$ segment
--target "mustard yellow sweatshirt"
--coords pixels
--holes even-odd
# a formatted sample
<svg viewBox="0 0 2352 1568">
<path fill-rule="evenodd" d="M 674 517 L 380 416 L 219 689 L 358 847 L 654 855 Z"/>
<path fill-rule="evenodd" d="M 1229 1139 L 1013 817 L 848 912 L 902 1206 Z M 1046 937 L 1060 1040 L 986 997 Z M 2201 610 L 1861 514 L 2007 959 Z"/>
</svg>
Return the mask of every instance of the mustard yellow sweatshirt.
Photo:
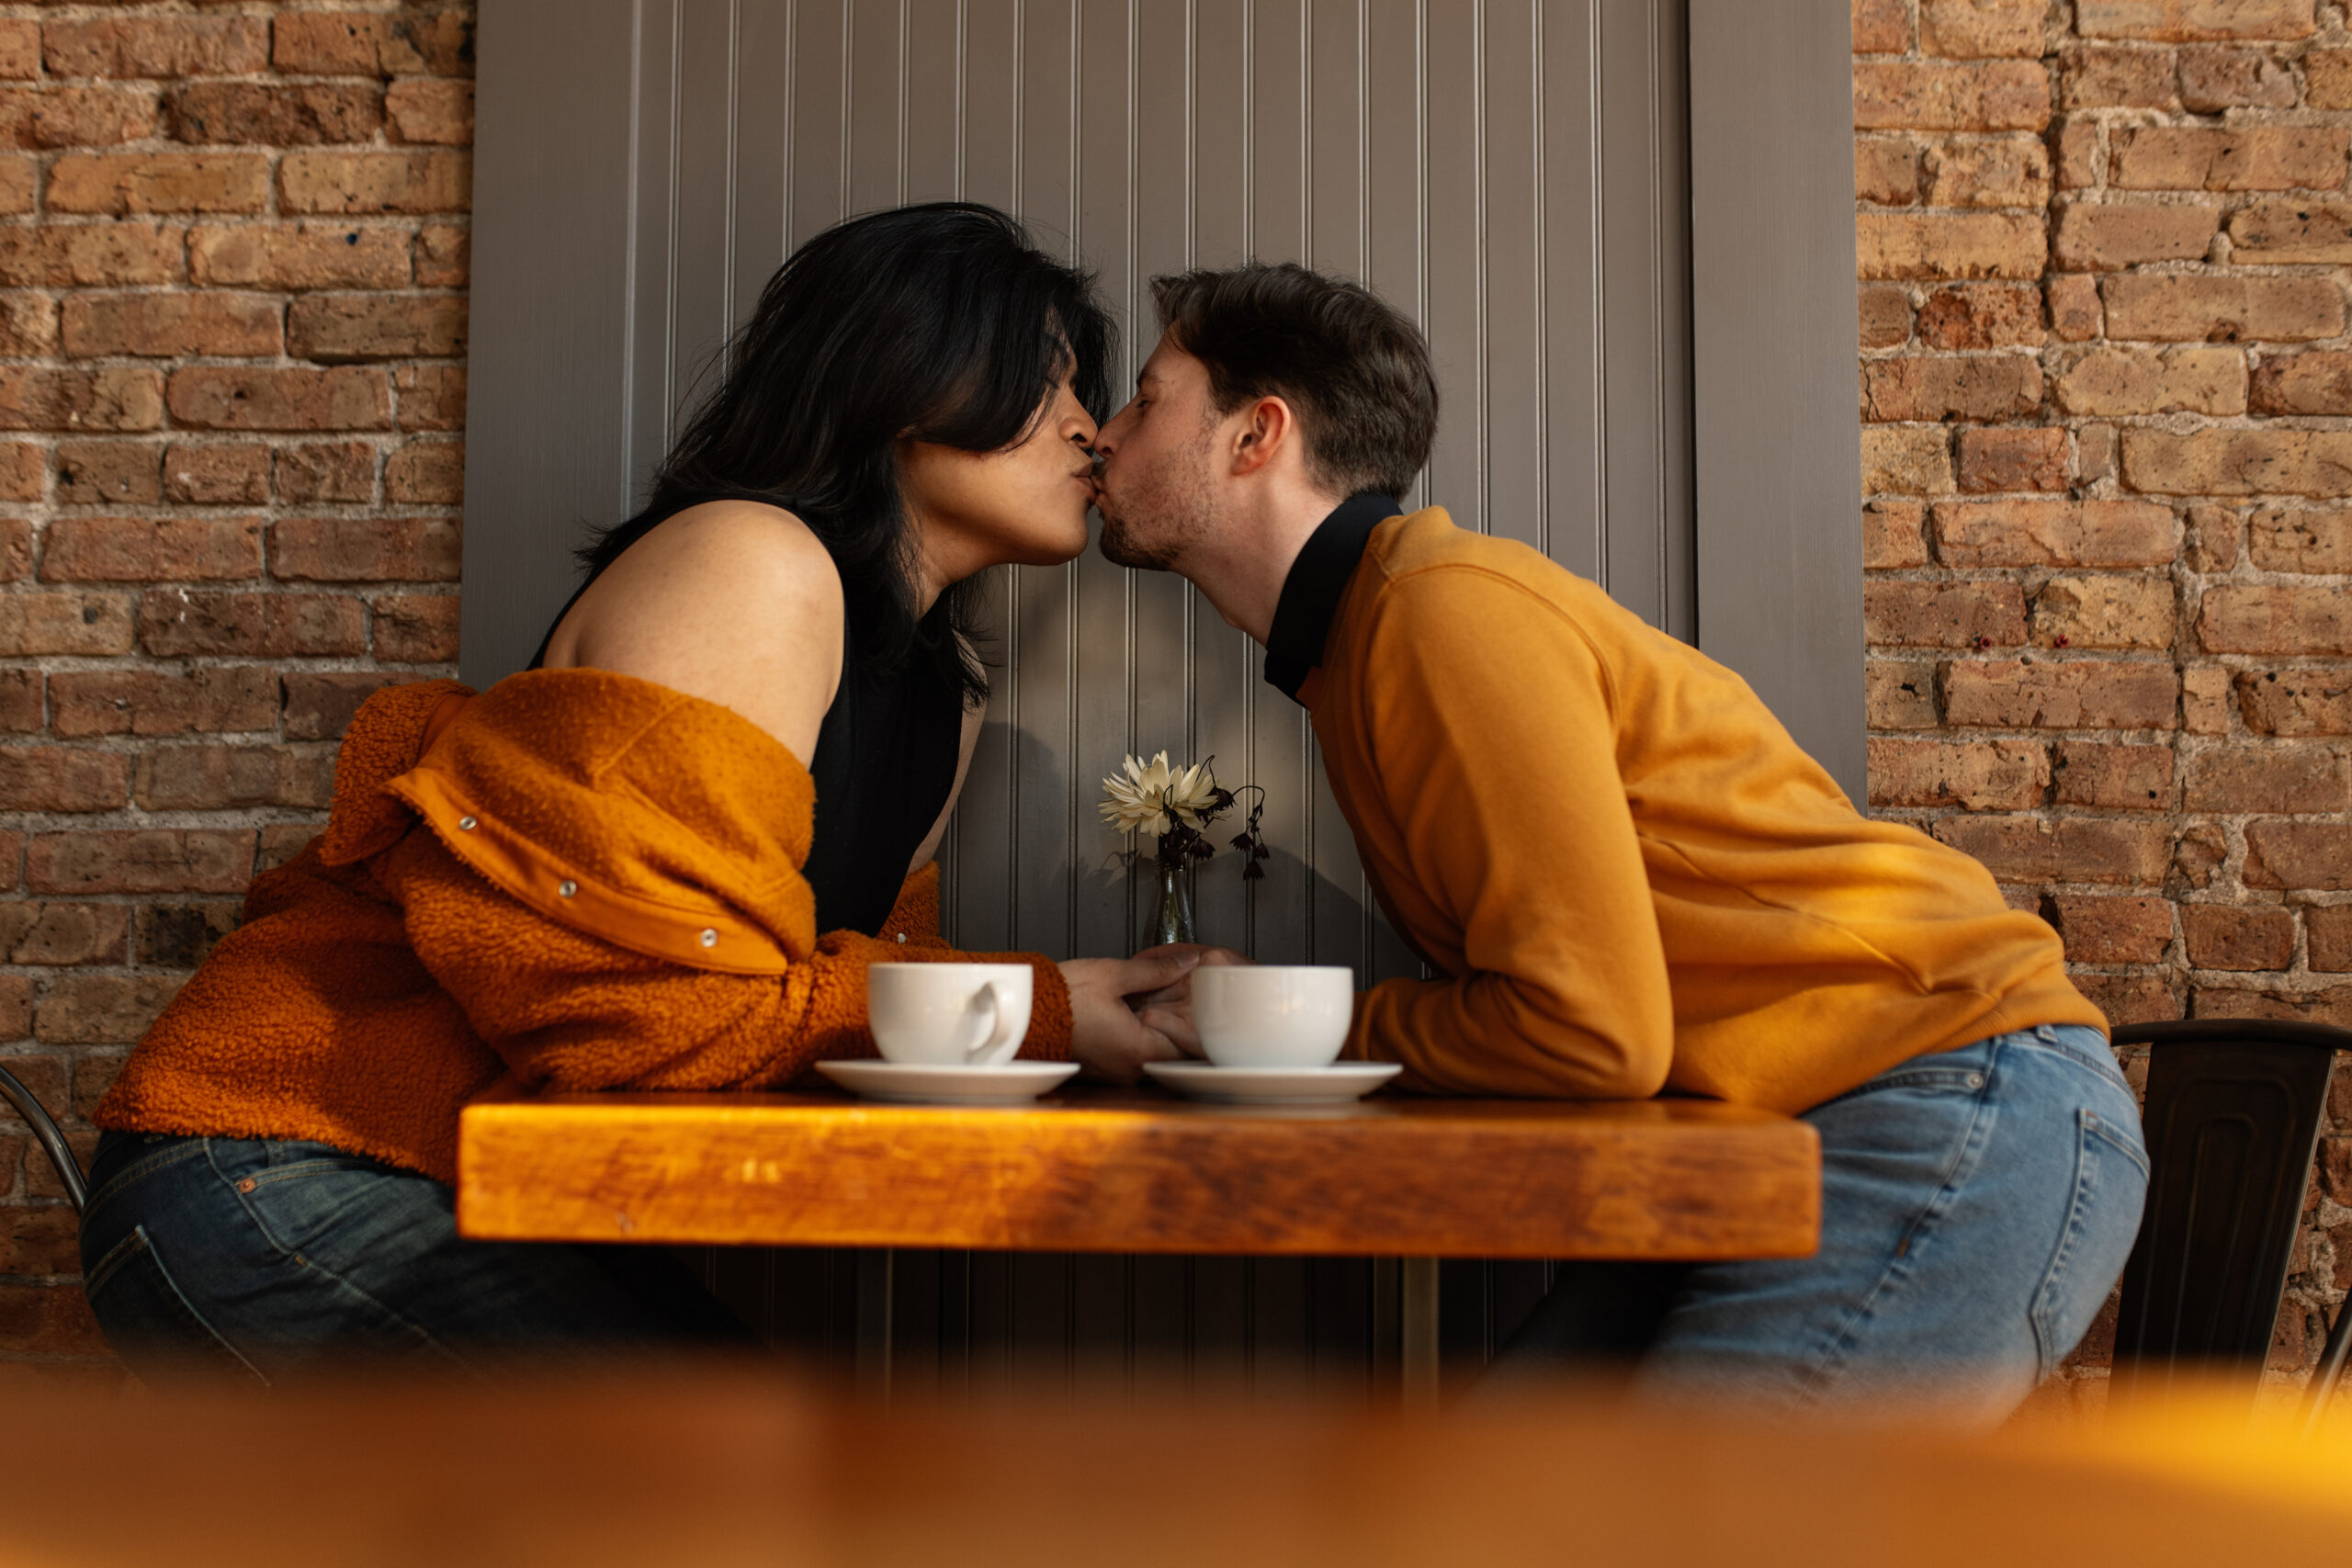
<svg viewBox="0 0 2352 1568">
<path fill-rule="evenodd" d="M 1457 529 L 1441 508 L 1376 522 L 1358 500 L 1334 513 L 1292 573 L 1270 643 L 1269 675 L 1309 707 L 1335 792 L 1385 910 L 1443 977 L 1388 980 L 1361 997 L 1349 1054 L 1404 1065 L 1408 1087 L 1464 1093 L 1635 1099 L 1668 1089 L 1793 1112 L 1814 1106 L 1905 1060 L 2035 1024 L 2107 1022 L 2066 978 L 2059 938 L 2035 916 L 2008 908 L 1983 866 L 1910 827 L 1864 818 L 1738 676 L 1620 608 L 1604 592 L 1523 546 Z"/>
</svg>

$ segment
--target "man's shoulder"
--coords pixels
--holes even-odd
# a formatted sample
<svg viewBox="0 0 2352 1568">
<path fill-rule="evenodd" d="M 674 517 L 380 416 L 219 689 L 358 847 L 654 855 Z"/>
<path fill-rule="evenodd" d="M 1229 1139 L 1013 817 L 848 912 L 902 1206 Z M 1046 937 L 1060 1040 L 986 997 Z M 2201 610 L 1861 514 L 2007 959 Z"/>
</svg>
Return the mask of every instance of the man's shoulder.
<svg viewBox="0 0 2352 1568">
<path fill-rule="evenodd" d="M 1603 590 L 1521 542 L 1486 535 L 1457 525 L 1442 507 L 1430 507 L 1390 520 L 1376 530 L 1366 554 L 1386 586 L 1401 601 L 1446 599 L 1476 581 L 1515 590 L 1579 621 L 1611 604 Z"/>
</svg>

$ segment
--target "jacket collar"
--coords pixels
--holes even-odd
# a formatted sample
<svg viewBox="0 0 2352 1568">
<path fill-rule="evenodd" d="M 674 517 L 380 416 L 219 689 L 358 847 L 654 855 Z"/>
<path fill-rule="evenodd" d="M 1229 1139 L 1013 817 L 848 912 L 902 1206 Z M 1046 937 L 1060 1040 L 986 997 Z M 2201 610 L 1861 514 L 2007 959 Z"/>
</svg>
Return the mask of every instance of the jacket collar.
<svg viewBox="0 0 2352 1568">
<path fill-rule="evenodd" d="M 1285 581 L 1269 633 L 1263 678 L 1296 702 L 1310 672 L 1322 662 L 1330 626 L 1374 529 L 1386 519 L 1402 514 L 1395 498 L 1378 492 L 1361 492 L 1350 497 L 1325 518 L 1301 550 Z"/>
</svg>

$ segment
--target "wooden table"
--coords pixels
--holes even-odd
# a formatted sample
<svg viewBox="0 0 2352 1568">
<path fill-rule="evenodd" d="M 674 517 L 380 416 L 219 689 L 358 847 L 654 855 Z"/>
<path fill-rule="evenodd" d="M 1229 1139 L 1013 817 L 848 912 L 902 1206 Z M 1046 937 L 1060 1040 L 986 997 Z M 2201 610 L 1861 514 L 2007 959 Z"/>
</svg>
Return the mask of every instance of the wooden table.
<svg viewBox="0 0 2352 1568">
<path fill-rule="evenodd" d="M 461 1113 L 458 1224 L 466 1236 L 505 1239 L 1403 1258 L 1404 1374 L 1409 1393 L 1435 1377 L 1437 1258 L 1694 1260 L 1809 1255 L 1818 1244 L 1819 1157 L 1814 1129 L 1790 1117 L 1709 1101 L 1671 1100 L 1623 1103 L 1429 1099 L 1385 1095 L 1346 1106 L 1284 1109 L 1192 1104 L 1157 1092 L 1076 1089 L 1020 1107 L 897 1106 L 817 1093 L 597 1094 L 483 1100 Z"/>
</svg>

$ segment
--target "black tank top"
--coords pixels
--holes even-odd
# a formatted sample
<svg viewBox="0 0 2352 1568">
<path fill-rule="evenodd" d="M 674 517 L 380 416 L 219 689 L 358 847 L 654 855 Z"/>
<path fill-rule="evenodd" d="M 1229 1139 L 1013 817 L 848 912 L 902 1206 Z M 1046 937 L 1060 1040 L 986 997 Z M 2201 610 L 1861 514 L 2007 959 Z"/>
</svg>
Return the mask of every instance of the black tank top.
<svg viewBox="0 0 2352 1568">
<path fill-rule="evenodd" d="M 944 688 L 933 671 L 910 660 L 888 673 L 865 671 L 854 658 L 847 635 L 838 693 L 823 718 L 809 770 L 815 785 L 814 835 L 803 874 L 814 891 L 819 931 L 850 929 L 876 936 L 888 917 L 914 854 L 946 805 L 955 778 L 963 715 L 960 694 Z M 555 628 L 594 579 L 582 582 L 550 625 L 528 668 L 540 669 Z M 953 636 L 941 604 L 922 624 L 925 637 Z"/>
</svg>

